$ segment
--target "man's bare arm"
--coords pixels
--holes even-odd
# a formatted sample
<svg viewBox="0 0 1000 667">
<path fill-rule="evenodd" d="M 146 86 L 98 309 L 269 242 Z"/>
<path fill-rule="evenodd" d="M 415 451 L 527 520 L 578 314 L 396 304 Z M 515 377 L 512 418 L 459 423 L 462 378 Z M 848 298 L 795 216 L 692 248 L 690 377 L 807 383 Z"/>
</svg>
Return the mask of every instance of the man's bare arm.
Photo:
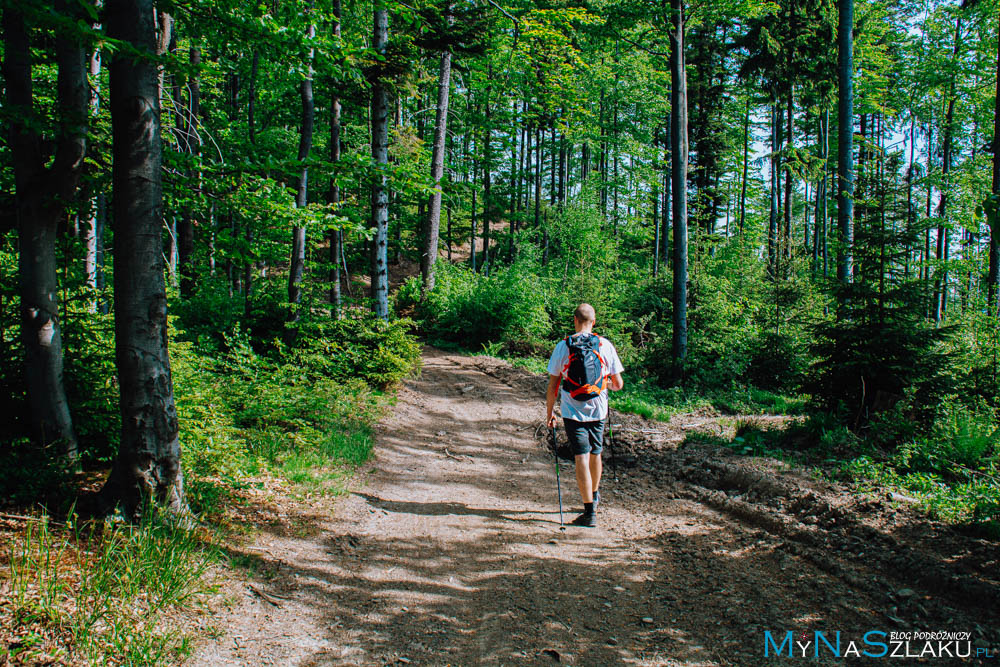
<svg viewBox="0 0 1000 667">
<path fill-rule="evenodd" d="M 555 425 L 555 417 L 553 413 L 556 398 L 561 378 L 559 375 L 550 375 L 547 389 L 546 400 L 546 424 L 551 427 Z"/>
<path fill-rule="evenodd" d="M 610 388 L 615 391 L 620 391 L 623 387 L 623 380 L 620 373 L 609 376 L 610 384 Z"/>
</svg>

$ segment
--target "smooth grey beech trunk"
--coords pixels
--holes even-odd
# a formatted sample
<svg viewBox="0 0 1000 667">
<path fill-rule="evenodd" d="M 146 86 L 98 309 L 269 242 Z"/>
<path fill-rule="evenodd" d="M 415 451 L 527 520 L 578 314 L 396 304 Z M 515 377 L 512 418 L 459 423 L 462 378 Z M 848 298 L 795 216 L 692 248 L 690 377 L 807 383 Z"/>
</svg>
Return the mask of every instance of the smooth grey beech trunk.
<svg viewBox="0 0 1000 667">
<path fill-rule="evenodd" d="M 385 84 L 382 79 L 383 75 L 379 72 L 372 83 L 371 100 L 372 153 L 376 169 L 371 185 L 372 223 L 375 230 L 371 253 L 371 295 L 376 316 L 384 320 L 388 320 L 388 276 L 387 272 L 388 194 L 387 172 L 388 158 L 388 127 L 389 123 L 388 96 Z M 384 6 L 377 4 L 373 14 L 373 46 L 376 52 L 385 57 L 388 38 L 388 15 Z"/>
<path fill-rule="evenodd" d="M 110 102 L 112 114 L 114 227 L 114 297 L 116 360 L 119 383 L 122 427 L 120 445 L 110 476 L 99 496 L 104 512 L 118 505 L 129 520 L 138 520 L 151 502 L 178 513 L 185 508 L 180 459 L 180 444 L 167 343 L 167 313 L 162 246 L 161 128 L 157 69 L 154 62 L 120 49 L 115 52 L 110 68 Z M 152 53 L 156 47 L 153 0 L 107 0 L 107 31 L 111 38 L 129 43 L 136 50 Z"/>
<path fill-rule="evenodd" d="M 37 128 L 25 122 L 33 117 L 33 92 L 29 32 L 22 15 L 11 8 L 4 11 L 4 73 L 10 130 L 8 140 L 13 164 L 19 249 L 18 259 L 21 336 L 25 350 L 24 367 L 32 439 L 40 446 L 50 447 L 71 462 L 78 460 L 78 447 L 63 382 L 63 354 L 57 297 L 58 287 L 55 250 L 59 220 L 65 215 L 65 205 L 76 197 L 86 151 L 89 96 L 84 47 L 71 35 L 56 35 L 58 135 L 51 165 L 46 167 L 49 158 Z M 66 13 L 66 6 L 57 2 L 57 11 Z"/>
<path fill-rule="evenodd" d="M 430 198 L 424 233 L 424 246 L 421 258 L 421 269 L 423 284 L 423 291 L 425 295 L 434 288 L 435 281 L 434 268 L 438 253 L 442 193 L 440 189 L 444 166 L 451 68 L 451 53 L 445 50 L 441 56 L 440 71 L 438 85 L 438 96 L 432 152 L 431 175 L 434 185 Z"/>
<path fill-rule="evenodd" d="M 672 0 L 672 25 L 670 58 L 671 64 L 671 121 L 673 212 L 673 312 L 672 357 L 675 379 L 679 382 L 683 380 L 687 349 L 687 304 L 688 248 L 687 174 L 688 168 L 688 121 L 685 46 L 685 15 L 684 0 Z"/>
</svg>

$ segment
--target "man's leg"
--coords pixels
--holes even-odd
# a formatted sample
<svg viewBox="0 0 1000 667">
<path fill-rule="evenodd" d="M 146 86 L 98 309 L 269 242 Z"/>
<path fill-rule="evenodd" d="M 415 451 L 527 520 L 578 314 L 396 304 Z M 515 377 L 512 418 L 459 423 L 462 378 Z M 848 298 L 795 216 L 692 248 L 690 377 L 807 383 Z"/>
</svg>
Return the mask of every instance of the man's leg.
<svg viewBox="0 0 1000 667">
<path fill-rule="evenodd" d="M 592 493 L 596 493 L 599 489 L 603 469 L 602 462 L 602 458 L 601 454 L 591 454 L 589 462 L 589 476 L 591 480 Z"/>
<path fill-rule="evenodd" d="M 593 456 L 589 454 L 575 455 L 575 468 L 578 487 L 585 505 L 593 502 L 593 495 L 594 485 L 592 480 Z"/>
</svg>

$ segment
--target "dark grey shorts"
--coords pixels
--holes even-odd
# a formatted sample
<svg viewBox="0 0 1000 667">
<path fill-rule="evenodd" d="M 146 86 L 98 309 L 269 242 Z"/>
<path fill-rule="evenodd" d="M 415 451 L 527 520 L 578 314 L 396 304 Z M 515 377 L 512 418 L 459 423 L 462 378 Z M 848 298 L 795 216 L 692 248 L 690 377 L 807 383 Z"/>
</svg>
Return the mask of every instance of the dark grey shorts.
<svg viewBox="0 0 1000 667">
<path fill-rule="evenodd" d="M 574 455 L 583 455 L 587 454 L 600 455 L 603 448 L 603 437 L 605 420 L 583 422 L 565 418 L 563 420 L 569 443 Z"/>
</svg>

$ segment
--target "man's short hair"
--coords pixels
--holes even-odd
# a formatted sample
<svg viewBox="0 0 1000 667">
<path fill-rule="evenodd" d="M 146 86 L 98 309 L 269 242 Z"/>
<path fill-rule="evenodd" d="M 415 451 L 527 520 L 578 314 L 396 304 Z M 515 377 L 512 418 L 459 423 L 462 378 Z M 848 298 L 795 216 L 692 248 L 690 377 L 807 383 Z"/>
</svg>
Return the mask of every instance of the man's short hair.
<svg viewBox="0 0 1000 667">
<path fill-rule="evenodd" d="M 595 322 L 596 316 L 594 308 L 590 305 L 586 303 L 582 303 L 574 310 L 574 318 L 581 322 Z"/>
</svg>

